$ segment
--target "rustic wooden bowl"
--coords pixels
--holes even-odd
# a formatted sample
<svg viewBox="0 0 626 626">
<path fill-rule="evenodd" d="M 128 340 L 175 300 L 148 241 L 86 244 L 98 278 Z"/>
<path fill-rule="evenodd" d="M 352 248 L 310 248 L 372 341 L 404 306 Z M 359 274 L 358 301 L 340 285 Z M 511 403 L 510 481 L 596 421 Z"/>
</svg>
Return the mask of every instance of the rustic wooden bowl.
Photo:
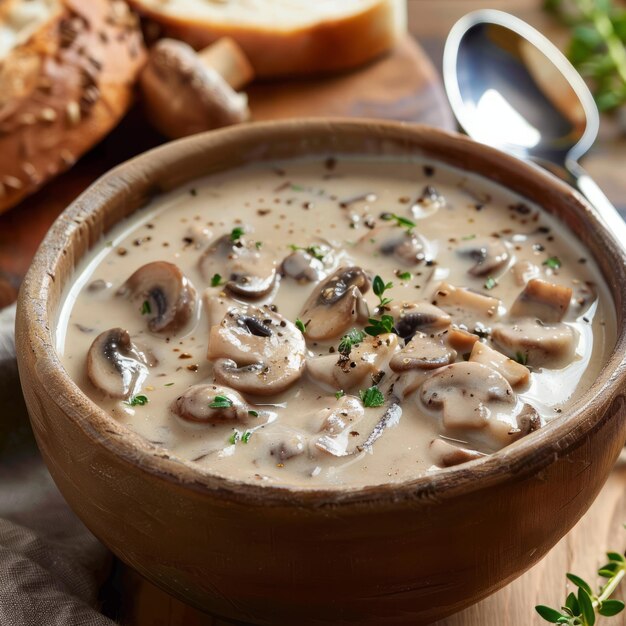
<svg viewBox="0 0 626 626">
<path fill-rule="evenodd" d="M 424 624 L 459 610 L 500 588 L 540 559 L 585 512 L 601 488 L 626 439 L 626 414 L 624 408 L 626 332 L 625 328 L 626 256 L 577 193 L 540 170 L 462 137 L 421 126 L 374 121 L 302 120 L 242 126 L 190 138 L 155 149 L 111 171 L 83 194 L 56 221 L 37 254 L 21 290 L 17 316 L 17 351 L 23 389 L 39 447 L 60 490 L 82 520 L 114 553 L 152 581 L 192 604 L 220 616 L 260 624 L 318 624 L 328 621 L 365 624 Z M 549 425 L 490 457 L 392 486 L 310 491 L 242 483 L 214 476 L 155 447 L 115 422 L 86 396 L 66 374 L 54 349 L 53 332 L 62 293 L 72 279 L 76 264 L 113 225 L 158 194 L 199 176 L 251 161 L 320 153 L 426 155 L 506 185 L 559 217 L 591 251 L 613 292 L 618 329 L 616 346 L 597 381 L 573 408 Z"/>
</svg>

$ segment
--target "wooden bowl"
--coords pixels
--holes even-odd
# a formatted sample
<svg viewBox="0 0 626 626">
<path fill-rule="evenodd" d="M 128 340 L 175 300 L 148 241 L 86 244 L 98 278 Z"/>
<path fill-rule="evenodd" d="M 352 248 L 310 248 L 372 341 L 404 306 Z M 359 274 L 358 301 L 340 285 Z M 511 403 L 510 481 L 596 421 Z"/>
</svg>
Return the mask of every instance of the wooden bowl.
<svg viewBox="0 0 626 626">
<path fill-rule="evenodd" d="M 93 185 L 61 215 L 47 235 L 22 286 L 17 313 L 17 350 L 22 386 L 41 452 L 61 492 L 92 532 L 119 557 L 155 583 L 193 605 L 220 616 L 258 624 L 318 624 L 325 622 L 372 624 L 425 624 L 459 610 L 502 587 L 540 559 L 575 523 L 595 499 L 626 439 L 626 413 L 624 409 L 626 334 L 625 330 L 626 256 L 577 193 L 545 172 L 468 139 L 422 126 L 375 121 L 301 120 L 247 125 L 196 136 L 158 148 L 116 168 Z M 598 379 L 570 411 L 540 430 L 487 458 L 398 484 L 340 490 L 302 490 L 242 483 L 217 477 L 150 444 L 113 420 L 89 399 L 65 373 L 54 347 L 53 332 L 63 290 L 72 281 L 75 265 L 113 225 L 158 194 L 200 176 L 249 161 L 315 154 L 425 155 L 492 179 L 542 205 L 570 228 L 592 253 L 613 293 L 618 329 L 616 346 Z"/>
</svg>

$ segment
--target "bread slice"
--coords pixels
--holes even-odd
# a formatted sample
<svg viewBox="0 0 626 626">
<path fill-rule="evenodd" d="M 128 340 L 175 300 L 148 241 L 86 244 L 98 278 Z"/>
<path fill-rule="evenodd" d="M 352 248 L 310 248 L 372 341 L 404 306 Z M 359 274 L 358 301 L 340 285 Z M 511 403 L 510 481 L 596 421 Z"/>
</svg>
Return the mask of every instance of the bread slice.
<svg viewBox="0 0 626 626">
<path fill-rule="evenodd" d="M 124 2 L 114 0 L 4 0 L 0 6 L 0 212 L 14 205 L 55 175 L 71 166 L 77 158 L 94 145 L 116 125 L 131 103 L 135 79 L 145 60 L 145 50 L 137 19 Z"/>
<path fill-rule="evenodd" d="M 316 74 L 348 69 L 364 63 L 389 50 L 406 31 L 406 0 L 130 0 L 131 5 L 161 28 L 162 34 L 183 40 L 199 50 L 225 35 L 231 37 L 244 49 L 258 77 L 271 77 Z"/>
</svg>

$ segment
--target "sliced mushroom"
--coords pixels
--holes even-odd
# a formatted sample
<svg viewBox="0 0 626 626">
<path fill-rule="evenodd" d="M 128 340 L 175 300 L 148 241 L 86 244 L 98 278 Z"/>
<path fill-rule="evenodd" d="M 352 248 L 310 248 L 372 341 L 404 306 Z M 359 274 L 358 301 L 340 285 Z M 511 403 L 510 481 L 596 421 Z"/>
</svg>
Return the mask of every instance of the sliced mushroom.
<svg viewBox="0 0 626 626">
<path fill-rule="evenodd" d="M 555 284 L 539 279 L 533 279 L 528 282 L 511 307 L 510 312 L 511 317 L 532 317 L 547 323 L 560 322 L 568 310 L 572 296 L 572 289 L 562 285 Z"/>
<path fill-rule="evenodd" d="M 343 334 L 356 324 L 367 321 L 369 314 L 368 306 L 363 297 L 370 287 L 370 280 L 366 273 L 359 267 L 341 267 L 330 277 L 320 285 L 316 287 L 305 303 L 300 317 L 306 325 L 307 331 L 307 338 L 313 341 L 325 340 L 337 337 Z"/>
<path fill-rule="evenodd" d="M 408 341 L 417 332 L 439 331 L 450 326 L 451 318 L 445 311 L 425 301 L 413 302 L 408 302 L 404 301 L 399 303 L 393 301 L 389 307 L 388 313 L 394 317 L 394 326 L 399 336 Z"/>
<path fill-rule="evenodd" d="M 214 361 L 214 375 L 217 381 L 240 391 L 260 395 L 272 395 L 282 392 L 299 379 L 304 368 L 306 348 L 303 336 L 293 323 L 287 320 L 267 306 L 259 308 L 253 307 L 233 308 L 229 310 L 220 324 L 212 327 L 210 333 L 208 352 L 208 359 Z"/>
<path fill-rule="evenodd" d="M 456 287 L 446 282 L 441 282 L 432 299 L 432 304 L 450 313 L 454 322 L 465 325 L 470 329 L 474 328 L 476 321 L 491 323 L 498 319 L 500 314 L 500 300 L 465 288 Z"/>
<path fill-rule="evenodd" d="M 260 246 L 254 241 L 241 238 L 233 240 L 230 234 L 222 236 L 212 243 L 200 258 L 199 265 L 202 276 L 208 283 L 217 274 L 226 281 L 225 288 L 229 291 L 239 296 L 251 299 L 258 299 L 271 291 L 277 279 L 277 264 L 274 251 L 266 243 Z"/>
<path fill-rule="evenodd" d="M 476 263 L 468 270 L 469 274 L 476 277 L 491 276 L 495 277 L 501 274 L 508 264 L 510 259 L 510 255 L 505 242 L 495 236 L 482 239 L 475 239 L 465 242 L 457 248 L 457 253 L 462 256 L 468 257 Z"/>
<path fill-rule="evenodd" d="M 471 352 L 475 343 L 479 341 L 479 337 L 476 335 L 456 326 L 452 326 L 447 333 L 445 331 L 445 341 L 455 350 L 462 355 L 469 355 Z"/>
<path fill-rule="evenodd" d="M 416 333 L 403 349 L 392 356 L 390 363 L 391 369 L 396 372 L 402 372 L 414 369 L 420 369 L 431 370 L 452 363 L 456 357 L 456 352 L 444 344 L 440 337 L 431 337 L 422 333 Z"/>
<path fill-rule="evenodd" d="M 434 464 L 443 468 L 454 466 L 484 457 L 485 455 L 477 451 L 464 448 L 440 439 L 434 439 L 429 446 L 430 452 L 434 458 Z"/>
<path fill-rule="evenodd" d="M 134 303 L 142 303 L 139 309 L 147 317 L 149 329 L 154 332 L 163 333 L 174 332 L 186 325 L 193 315 L 196 307 L 196 291 L 191 283 L 176 265 L 163 261 L 155 261 L 142 266 L 131 275 L 118 291 L 118 295 L 131 299 Z"/>
<path fill-rule="evenodd" d="M 483 343 L 476 341 L 473 346 L 469 361 L 479 363 L 488 366 L 497 371 L 514 387 L 525 385 L 529 382 L 530 373 L 528 369 L 520 363 L 509 358 L 503 354 Z"/>
<path fill-rule="evenodd" d="M 359 344 L 351 348 L 350 354 L 330 354 L 317 357 L 309 358 L 307 362 L 307 370 L 310 376 L 319 382 L 326 384 L 332 390 L 340 389 L 349 390 L 364 384 L 370 385 L 379 383 L 389 370 L 389 360 L 399 348 L 397 335 L 390 333 L 380 335 L 376 337 L 367 337 Z"/>
<path fill-rule="evenodd" d="M 517 424 L 517 428 L 509 431 L 509 434 L 519 437 L 524 436 L 541 428 L 542 424 L 541 417 L 535 408 L 529 404 L 525 403 L 516 418 Z"/>
<path fill-rule="evenodd" d="M 113 328 L 98 335 L 91 345 L 87 355 L 87 375 L 92 384 L 107 395 L 116 398 L 128 398 L 136 394 L 147 377 L 149 372 L 149 367 L 156 365 L 156 360 L 150 352 L 143 350 L 131 341 L 128 331 L 121 328 Z"/>
<path fill-rule="evenodd" d="M 281 271 L 282 275 L 290 277 L 301 282 L 318 282 L 324 275 L 324 263 L 304 250 L 295 250 L 284 259 L 281 265 Z"/>
<path fill-rule="evenodd" d="M 504 353 L 517 360 L 532 367 L 544 367 L 550 369 L 560 369 L 568 365 L 575 358 L 578 335 L 576 330 L 564 323 L 544 324 L 538 320 L 522 320 L 516 323 L 499 325 L 493 328 L 492 340 Z"/>
<path fill-rule="evenodd" d="M 206 289 L 203 295 L 204 310 L 207 315 L 209 323 L 209 329 L 222 321 L 229 310 L 237 307 L 241 307 L 241 304 L 232 299 L 224 292 L 218 294 L 212 289 Z"/>
<path fill-rule="evenodd" d="M 528 281 L 532 279 L 540 276 L 540 268 L 531 262 L 526 260 L 522 260 L 513 264 L 511 270 L 514 278 L 517 285 L 521 286 L 525 286 Z"/>
<path fill-rule="evenodd" d="M 345 456 L 348 451 L 351 437 L 358 435 L 354 428 L 358 422 L 362 420 L 365 411 L 363 406 L 357 398 L 352 396 L 344 396 L 336 400 L 332 399 L 329 406 L 317 412 L 314 418 L 316 424 L 312 424 L 322 435 L 316 439 L 314 444 L 317 449 L 334 456 Z"/>
<path fill-rule="evenodd" d="M 379 255 L 393 257 L 401 264 L 408 267 L 421 263 L 431 256 L 428 244 L 424 238 L 417 234 L 394 226 L 382 226 L 369 231 L 357 244 L 364 254 L 374 257 Z"/>
<path fill-rule="evenodd" d="M 421 388 L 420 397 L 426 407 L 442 412 L 444 428 L 456 429 L 463 428 L 473 430 L 486 428 L 491 418 L 496 418 L 498 412 L 505 410 L 509 412 L 515 407 L 516 399 L 510 385 L 501 374 L 482 364 L 469 362 L 459 362 L 441 368 L 425 381 Z"/>
<path fill-rule="evenodd" d="M 226 387 L 212 384 L 198 384 L 190 387 L 172 403 L 171 408 L 173 413 L 188 421 L 212 424 L 219 424 L 231 422 L 243 422 L 250 421 L 249 406 L 239 393 Z"/>
</svg>

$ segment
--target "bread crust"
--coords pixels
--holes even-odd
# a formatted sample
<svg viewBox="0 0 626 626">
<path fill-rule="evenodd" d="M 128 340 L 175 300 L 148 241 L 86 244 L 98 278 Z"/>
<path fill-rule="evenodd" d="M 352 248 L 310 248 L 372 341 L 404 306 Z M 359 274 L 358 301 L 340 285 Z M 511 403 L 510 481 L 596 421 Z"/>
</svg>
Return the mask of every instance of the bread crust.
<svg viewBox="0 0 626 626">
<path fill-rule="evenodd" d="M 222 37 L 231 37 L 240 45 L 249 59 L 258 77 L 267 78 L 322 74 L 350 69 L 363 64 L 387 52 L 399 41 L 406 31 L 406 0 L 381 0 L 359 13 L 290 30 L 273 30 L 261 27 L 194 20 L 183 15 L 173 16 L 154 9 L 143 0 L 129 0 L 131 6 L 153 23 L 157 24 L 162 35 L 183 40 L 197 49 L 202 49 Z"/>
<path fill-rule="evenodd" d="M 0 212 L 12 207 L 51 178 L 70 167 L 76 159 L 93 146 L 115 126 L 130 106 L 136 77 L 145 61 L 145 49 L 136 18 L 124 3 L 118 0 L 59 0 L 57 10 L 24 42 L 12 49 L 0 63 Z"/>
</svg>

